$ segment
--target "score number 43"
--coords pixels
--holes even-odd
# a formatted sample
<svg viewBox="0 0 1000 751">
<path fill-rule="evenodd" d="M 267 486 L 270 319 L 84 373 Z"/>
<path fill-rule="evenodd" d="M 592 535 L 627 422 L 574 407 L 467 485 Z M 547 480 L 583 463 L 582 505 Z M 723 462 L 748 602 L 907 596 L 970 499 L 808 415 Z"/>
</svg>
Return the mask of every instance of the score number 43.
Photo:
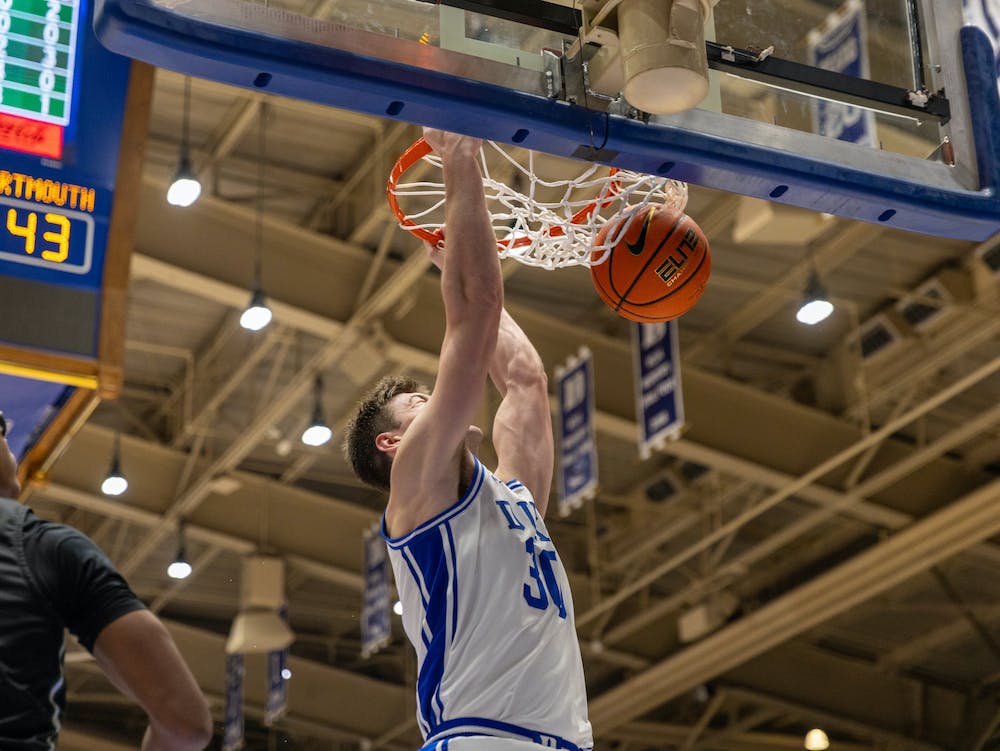
<svg viewBox="0 0 1000 751">
<path fill-rule="evenodd" d="M 44 221 L 55 229 L 42 232 L 42 240 L 55 245 L 57 249 L 42 249 L 40 254 L 42 259 L 55 263 L 62 263 L 69 257 L 70 235 L 71 222 L 68 218 L 59 214 L 51 213 L 44 213 Z M 33 256 L 36 249 L 38 222 L 37 213 L 29 211 L 24 225 L 18 224 L 18 212 L 11 207 L 7 212 L 6 223 L 6 229 L 11 235 L 23 238 L 25 243 L 24 250 L 26 254 Z"/>
</svg>

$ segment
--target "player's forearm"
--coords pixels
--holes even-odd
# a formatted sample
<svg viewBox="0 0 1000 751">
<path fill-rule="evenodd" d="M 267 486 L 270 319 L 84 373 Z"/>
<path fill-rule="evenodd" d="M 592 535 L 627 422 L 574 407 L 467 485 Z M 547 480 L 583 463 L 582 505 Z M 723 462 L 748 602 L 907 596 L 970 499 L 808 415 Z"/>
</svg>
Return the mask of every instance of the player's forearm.
<svg viewBox="0 0 1000 751">
<path fill-rule="evenodd" d="M 141 751 L 203 751 L 211 741 L 211 733 L 206 736 L 193 734 L 180 736 L 166 732 L 152 724 L 148 726 L 141 745 Z"/>
<path fill-rule="evenodd" d="M 495 238 L 483 191 L 482 176 L 476 156 L 466 150 L 456 149 L 453 153 L 443 157 L 443 170 L 446 189 L 445 209 L 447 244 L 442 272 L 442 287 L 446 308 L 450 314 L 466 315 L 471 311 L 490 309 L 502 303 L 502 282 Z"/>
<path fill-rule="evenodd" d="M 506 396 L 508 389 L 515 384 L 524 386 L 546 388 L 546 375 L 544 365 L 536 349 L 527 336 L 505 308 L 501 314 L 496 348 L 489 369 L 491 379 L 502 396 Z"/>
<path fill-rule="evenodd" d="M 113 683 L 142 706 L 149 719 L 149 727 L 142 747 L 144 751 L 200 751 L 210 742 L 212 735 L 212 719 L 208 704 L 166 628 L 152 613 L 144 609 L 130 612 L 114 620 L 103 629 L 96 639 L 93 652 L 98 664 Z"/>
</svg>

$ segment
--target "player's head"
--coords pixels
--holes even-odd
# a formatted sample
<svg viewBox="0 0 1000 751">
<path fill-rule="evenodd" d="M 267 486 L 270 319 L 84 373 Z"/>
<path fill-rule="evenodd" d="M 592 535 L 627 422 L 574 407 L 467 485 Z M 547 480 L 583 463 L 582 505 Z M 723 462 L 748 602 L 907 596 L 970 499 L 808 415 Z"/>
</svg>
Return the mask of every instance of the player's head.
<svg viewBox="0 0 1000 751">
<path fill-rule="evenodd" d="M 400 412 L 397 408 L 397 397 L 403 394 L 426 394 L 429 390 L 414 379 L 401 376 L 389 376 L 382 379 L 360 402 L 354 416 L 347 426 L 344 448 L 345 455 L 359 479 L 366 483 L 388 491 L 392 456 L 378 447 L 377 440 L 380 435 L 400 427 Z"/>
<path fill-rule="evenodd" d="M 20 484 L 17 477 L 17 465 L 16 460 L 8 445 L 6 437 L 9 423 L 0 411 L 0 497 L 16 498 L 20 493 Z"/>
</svg>

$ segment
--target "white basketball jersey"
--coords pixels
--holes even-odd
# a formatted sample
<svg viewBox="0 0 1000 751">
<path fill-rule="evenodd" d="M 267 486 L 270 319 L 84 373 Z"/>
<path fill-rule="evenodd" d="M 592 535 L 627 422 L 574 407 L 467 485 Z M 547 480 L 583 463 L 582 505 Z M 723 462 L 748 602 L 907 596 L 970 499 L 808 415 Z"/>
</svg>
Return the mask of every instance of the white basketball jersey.
<svg viewBox="0 0 1000 751">
<path fill-rule="evenodd" d="M 403 626 L 418 655 L 417 720 L 427 743 L 458 736 L 479 735 L 529 740 L 540 745 L 570 751 L 591 749 L 594 743 L 588 718 L 584 677 L 568 580 L 529 491 L 515 479 L 505 484 L 475 459 L 474 477 L 466 493 L 456 504 L 401 538 L 389 539 L 383 517 L 383 529 L 403 610 Z"/>
</svg>

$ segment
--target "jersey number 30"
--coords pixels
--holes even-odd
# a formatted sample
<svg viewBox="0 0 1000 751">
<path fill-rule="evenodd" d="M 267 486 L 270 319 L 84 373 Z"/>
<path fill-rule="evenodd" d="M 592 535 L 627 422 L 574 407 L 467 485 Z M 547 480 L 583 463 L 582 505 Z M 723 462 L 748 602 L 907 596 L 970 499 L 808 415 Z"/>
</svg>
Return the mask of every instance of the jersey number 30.
<svg viewBox="0 0 1000 751">
<path fill-rule="evenodd" d="M 557 609 L 560 618 L 564 619 L 568 616 L 565 605 L 554 570 L 553 564 L 557 559 L 555 551 L 535 548 L 535 538 L 530 537 L 524 541 L 526 550 L 529 560 L 529 566 L 528 573 L 531 580 L 523 585 L 523 596 L 528 605 L 535 609 L 546 610 L 551 602 Z"/>
</svg>

